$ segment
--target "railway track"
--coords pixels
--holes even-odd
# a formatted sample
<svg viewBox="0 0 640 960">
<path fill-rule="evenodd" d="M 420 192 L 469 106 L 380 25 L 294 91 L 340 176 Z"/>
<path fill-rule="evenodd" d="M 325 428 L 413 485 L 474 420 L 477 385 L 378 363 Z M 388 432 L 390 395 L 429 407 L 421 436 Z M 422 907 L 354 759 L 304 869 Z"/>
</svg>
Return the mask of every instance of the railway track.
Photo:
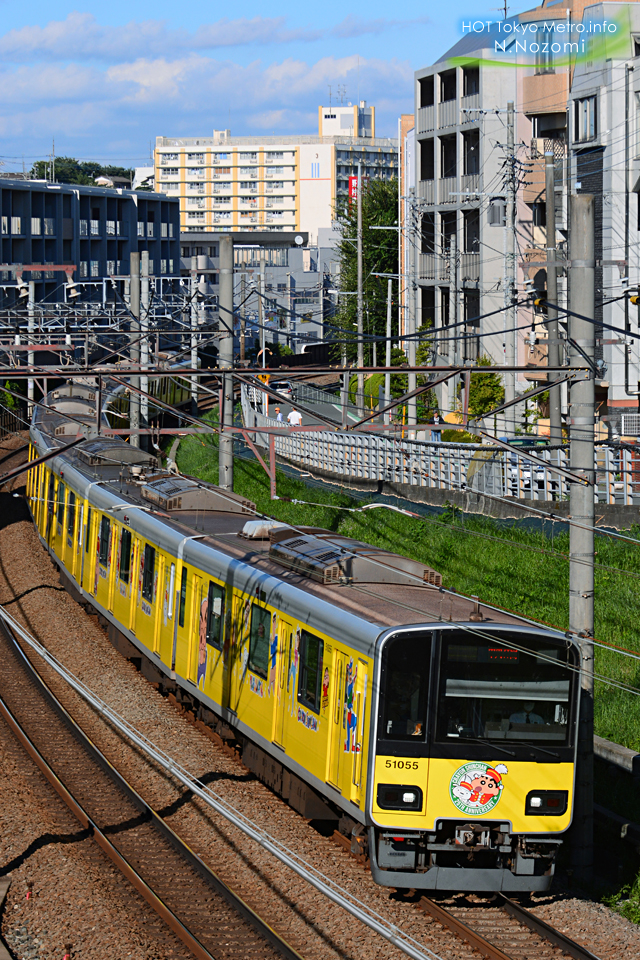
<svg viewBox="0 0 640 960">
<path fill-rule="evenodd" d="M 4 623 L 0 628 L 0 652 L 4 669 L 0 672 L 0 713 L 50 783 L 103 850 L 197 960 L 249 958 L 253 960 L 301 960 L 300 956 L 206 866 L 122 777 L 81 730 L 44 682 Z"/>
<path fill-rule="evenodd" d="M 520 904 L 500 894 L 485 896 L 458 896 L 443 904 L 426 897 L 421 898 L 418 905 L 435 920 L 470 945 L 488 960 L 559 960 L 566 957 L 575 960 L 599 960 L 594 954 L 540 919 Z"/>
</svg>

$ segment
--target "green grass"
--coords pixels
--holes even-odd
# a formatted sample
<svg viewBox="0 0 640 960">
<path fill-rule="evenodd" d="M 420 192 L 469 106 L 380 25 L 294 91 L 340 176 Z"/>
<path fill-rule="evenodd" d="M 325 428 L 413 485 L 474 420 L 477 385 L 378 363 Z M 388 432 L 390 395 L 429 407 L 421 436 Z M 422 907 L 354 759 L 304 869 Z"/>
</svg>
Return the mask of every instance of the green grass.
<svg viewBox="0 0 640 960">
<path fill-rule="evenodd" d="M 484 517 L 461 519 L 451 510 L 439 521 L 413 518 L 385 510 L 351 513 L 333 508 L 362 506 L 362 502 L 329 490 L 316 490 L 278 470 L 277 489 L 278 496 L 320 503 L 318 507 L 270 499 L 269 479 L 258 462 L 236 458 L 234 490 L 255 502 L 258 510 L 274 518 L 295 524 L 323 527 L 389 549 L 425 563 L 442 573 L 444 586 L 566 630 L 569 616 L 569 561 L 558 554 L 569 554 L 569 534 L 550 536 L 516 527 L 506 528 Z M 597 558 L 595 604 L 595 634 L 597 639 L 640 652 L 640 548 L 604 537 L 596 538 Z M 640 697 L 597 682 L 595 702 L 595 733 L 640 752 Z M 181 471 L 217 484 L 217 437 L 192 436 L 182 439 L 176 460 Z M 640 663 L 608 650 L 597 649 L 595 661 L 597 672 L 640 688 Z M 555 551 L 555 556 L 540 551 Z"/>
</svg>

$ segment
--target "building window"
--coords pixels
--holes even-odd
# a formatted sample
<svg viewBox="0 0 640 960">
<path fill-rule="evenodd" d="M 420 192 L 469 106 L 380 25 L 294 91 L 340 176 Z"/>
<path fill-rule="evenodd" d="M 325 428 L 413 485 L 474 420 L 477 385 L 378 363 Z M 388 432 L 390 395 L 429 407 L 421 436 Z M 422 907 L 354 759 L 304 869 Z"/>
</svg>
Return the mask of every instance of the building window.
<svg viewBox="0 0 640 960">
<path fill-rule="evenodd" d="M 200 164 L 204 164 L 205 160 L 205 157 L 203 153 L 188 153 L 187 158 L 188 162 Z"/>
<path fill-rule="evenodd" d="M 104 516 L 101 518 L 99 544 L 99 563 L 103 566 L 107 566 L 109 556 L 110 534 L 110 519 Z"/>
<path fill-rule="evenodd" d="M 169 271 L 168 269 L 169 274 L 173 274 L 174 272 L 174 260 L 170 258 L 168 262 L 169 266 Z"/>
<path fill-rule="evenodd" d="M 323 641 L 314 635 L 303 630 L 300 637 L 300 665 L 298 695 L 298 700 L 318 714 L 320 707 L 320 697 L 322 681 L 323 649 Z"/>
<path fill-rule="evenodd" d="M 435 171 L 434 162 L 434 141 L 433 138 L 419 141 L 420 157 L 420 178 L 422 181 L 429 180 L 433 180 Z"/>
<path fill-rule="evenodd" d="M 597 99 L 595 95 L 576 100 L 574 104 L 574 141 L 581 142 L 592 140 L 597 136 L 597 117 L 596 113 L 597 105 Z"/>
<path fill-rule="evenodd" d="M 80 261 L 79 268 L 80 266 L 80 277 L 85 279 L 88 275 L 88 261 Z"/>
<path fill-rule="evenodd" d="M 144 550 L 142 592 L 142 597 L 150 603 L 153 603 L 153 594 L 155 563 L 155 548 L 145 543 Z"/>
<path fill-rule="evenodd" d="M 151 220 L 147 224 L 147 237 L 149 238 L 153 238 L 154 236 L 154 224 Z"/>
<path fill-rule="evenodd" d="M 187 219 L 190 221 L 195 221 L 204 222 L 205 216 L 204 212 L 190 211 L 187 214 Z"/>
<path fill-rule="evenodd" d="M 116 274 L 116 260 L 107 260 L 107 275 L 112 276 Z"/>
<path fill-rule="evenodd" d="M 551 49 L 552 45 L 551 38 L 548 41 L 544 40 L 538 43 L 539 49 L 535 56 L 535 75 L 554 74 L 555 70 L 553 62 L 553 54 Z"/>
<path fill-rule="evenodd" d="M 463 135 L 464 175 L 478 175 L 480 171 L 479 157 L 480 155 L 480 144 L 479 131 L 475 130 L 464 134 Z"/>
<path fill-rule="evenodd" d="M 2 216 L 2 235 L 9 235 L 9 220 L 8 216 Z"/>
<path fill-rule="evenodd" d="M 132 540 L 132 536 L 131 531 L 127 529 L 123 529 L 121 535 L 119 565 L 119 579 L 125 583 L 129 583 L 131 566 Z"/>
<path fill-rule="evenodd" d="M 471 96 L 479 94 L 479 66 L 471 66 L 463 68 L 463 96 Z"/>
<path fill-rule="evenodd" d="M 160 163 L 164 165 L 170 162 L 178 162 L 178 153 L 166 153 L 161 155 L 160 159 Z"/>
<path fill-rule="evenodd" d="M 456 70 L 454 69 L 440 74 L 440 98 L 441 102 L 455 100 L 457 95 L 456 82 Z"/>
<path fill-rule="evenodd" d="M 434 105 L 434 76 L 429 76 L 419 80 L 420 106 L 422 108 Z"/>
<path fill-rule="evenodd" d="M 208 591 L 208 599 L 206 633 L 206 642 L 211 645 L 220 649 L 222 648 L 223 638 L 224 608 L 224 602 L 225 592 L 224 588 L 214 582 L 210 581 Z"/>
<path fill-rule="evenodd" d="M 441 176 L 446 179 L 456 177 L 457 171 L 457 155 L 456 134 L 440 138 L 441 148 Z"/>
<path fill-rule="evenodd" d="M 257 152 L 252 152 L 248 153 L 239 153 L 239 161 L 242 163 L 257 163 Z"/>
<path fill-rule="evenodd" d="M 145 233 L 144 227 L 144 223 L 142 221 L 138 221 L 137 226 L 137 236 L 140 237 L 144 237 Z"/>
<path fill-rule="evenodd" d="M 162 274 L 166 274 L 167 272 L 167 263 L 166 259 L 161 259 L 160 262 L 160 273 Z"/>
<path fill-rule="evenodd" d="M 21 217 L 17 216 L 11 216 L 11 233 L 14 235 L 20 235 L 22 232 L 22 222 Z"/>
<path fill-rule="evenodd" d="M 31 217 L 31 234 L 35 236 L 41 235 L 41 218 L 35 217 Z"/>
<path fill-rule="evenodd" d="M 253 672 L 266 679 L 268 673 L 271 617 L 269 611 L 253 603 L 251 613 L 250 640 L 248 666 Z"/>
<path fill-rule="evenodd" d="M 479 253 L 480 213 L 478 209 L 463 212 L 464 234 L 464 244 L 466 253 Z"/>
<path fill-rule="evenodd" d="M 178 168 L 167 168 L 163 170 L 162 169 L 161 174 L 163 178 L 174 177 L 178 177 L 179 172 Z"/>
<path fill-rule="evenodd" d="M 92 277 L 99 277 L 99 261 L 91 261 L 91 265 L 90 268 Z"/>
</svg>

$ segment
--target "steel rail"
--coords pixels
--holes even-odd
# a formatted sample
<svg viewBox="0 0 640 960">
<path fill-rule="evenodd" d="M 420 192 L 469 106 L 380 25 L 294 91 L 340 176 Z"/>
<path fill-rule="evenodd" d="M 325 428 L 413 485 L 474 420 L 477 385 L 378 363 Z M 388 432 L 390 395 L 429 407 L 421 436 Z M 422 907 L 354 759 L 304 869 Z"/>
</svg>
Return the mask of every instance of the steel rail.
<svg viewBox="0 0 640 960">
<path fill-rule="evenodd" d="M 63 706 L 20 647 L 9 624 L 5 621 L 0 626 L 8 640 L 12 643 L 27 673 L 54 711 L 66 725 L 79 743 L 108 774 L 127 796 L 154 825 L 230 906 L 235 910 L 272 946 L 287 960 L 303 960 L 300 954 L 291 947 L 240 897 L 229 888 L 211 869 L 172 829 L 111 764 Z M 151 887 L 114 845 L 68 789 L 35 745 L 0 695 L 0 712 L 24 748 L 56 791 L 85 829 L 89 830 L 100 847 L 166 924 L 182 941 L 198 960 L 217 960 Z"/>
<path fill-rule="evenodd" d="M 559 947 L 566 953 L 576 960 L 598 960 L 600 959 L 587 949 L 539 918 L 520 904 L 499 892 L 497 896 L 501 904 L 500 909 L 516 919 L 541 937 Z"/>
<path fill-rule="evenodd" d="M 343 887 L 324 875 L 320 871 L 229 804 L 208 787 L 206 788 L 173 758 L 157 747 L 66 668 L 11 615 L 0 606 L 0 618 L 59 675 L 100 714 L 107 719 L 125 736 L 137 745 L 145 755 L 151 758 L 209 806 L 325 896 L 414 960 L 443 960 L 439 956 L 407 933 L 394 925 Z"/>
</svg>

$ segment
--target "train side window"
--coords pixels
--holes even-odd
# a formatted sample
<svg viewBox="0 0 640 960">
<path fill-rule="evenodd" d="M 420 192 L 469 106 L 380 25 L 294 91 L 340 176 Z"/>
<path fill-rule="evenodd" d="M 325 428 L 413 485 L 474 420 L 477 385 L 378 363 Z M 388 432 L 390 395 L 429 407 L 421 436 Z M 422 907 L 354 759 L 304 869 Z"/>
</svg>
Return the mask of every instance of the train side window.
<svg viewBox="0 0 640 960">
<path fill-rule="evenodd" d="M 120 547 L 120 554 L 119 575 L 121 580 L 125 583 L 129 583 L 130 579 L 131 561 L 132 535 L 130 530 L 123 528 L 121 536 Z"/>
<path fill-rule="evenodd" d="M 210 581 L 208 591 L 207 627 L 206 634 L 206 642 L 211 645 L 221 649 L 222 645 L 222 627 L 224 620 L 224 602 L 225 592 L 224 588 L 214 582 Z"/>
<path fill-rule="evenodd" d="M 428 688 L 431 645 L 430 639 L 423 636 L 400 636 L 390 640 L 385 647 L 381 704 L 381 723 L 378 734 L 381 739 L 404 740 L 425 740 L 426 705 Z"/>
<path fill-rule="evenodd" d="M 186 601 L 187 591 L 188 572 L 187 568 L 183 566 L 182 570 L 179 605 L 179 626 L 184 628 L 185 622 Z"/>
<path fill-rule="evenodd" d="M 65 496 L 65 487 L 63 483 L 59 481 L 57 493 L 57 523 L 62 526 L 64 518 Z"/>
<path fill-rule="evenodd" d="M 100 533 L 99 562 L 102 566 L 107 566 L 109 555 L 110 529 L 110 519 L 104 516 L 101 518 Z"/>
<path fill-rule="evenodd" d="M 90 545 L 91 531 L 92 518 L 93 514 L 92 508 L 89 508 L 88 513 L 85 541 L 85 552 L 89 552 Z"/>
<path fill-rule="evenodd" d="M 298 692 L 298 700 L 315 712 L 319 713 L 322 673 L 323 651 L 323 641 L 316 636 L 303 630 L 300 639 L 300 666 Z"/>
<path fill-rule="evenodd" d="M 67 515 L 67 532 L 70 538 L 74 536 L 73 535 L 75 524 L 76 500 L 76 496 L 73 491 L 69 491 Z"/>
<path fill-rule="evenodd" d="M 144 565 L 142 589 L 142 595 L 149 603 L 153 602 L 153 592 L 155 565 L 155 548 L 145 543 L 144 554 Z"/>
<path fill-rule="evenodd" d="M 250 643 L 248 665 L 253 672 L 266 679 L 268 674 L 269 654 L 269 637 L 271 617 L 269 611 L 253 603 L 251 613 Z"/>
</svg>

